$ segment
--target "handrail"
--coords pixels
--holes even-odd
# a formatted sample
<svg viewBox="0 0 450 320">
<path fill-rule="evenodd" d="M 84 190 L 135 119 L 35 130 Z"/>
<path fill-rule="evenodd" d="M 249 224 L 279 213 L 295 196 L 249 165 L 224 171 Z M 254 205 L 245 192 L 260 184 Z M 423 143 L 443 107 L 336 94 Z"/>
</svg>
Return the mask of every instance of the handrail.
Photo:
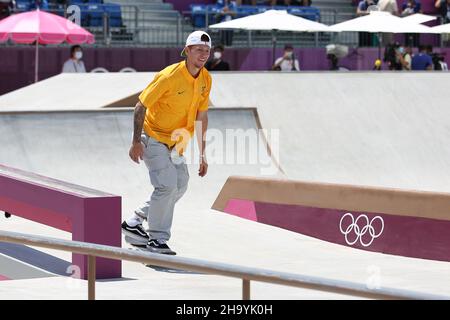
<svg viewBox="0 0 450 320">
<path fill-rule="evenodd" d="M 269 270 L 207 261 L 203 260 L 179 257 L 143 252 L 138 252 L 116 247 L 46 237 L 5 231 L 0 231 L 0 242 L 8 242 L 59 250 L 88 255 L 89 259 L 89 276 L 88 281 L 89 299 L 95 299 L 95 257 L 99 257 L 143 263 L 162 267 L 171 268 L 236 278 L 243 279 L 243 299 L 250 299 L 250 281 L 256 281 L 322 291 L 340 294 L 344 294 L 366 298 L 385 299 L 426 299 L 439 300 L 444 299 L 449 300 L 450 296 L 436 295 L 392 288 L 368 288 L 364 284 L 284 272 L 277 272 Z"/>
</svg>

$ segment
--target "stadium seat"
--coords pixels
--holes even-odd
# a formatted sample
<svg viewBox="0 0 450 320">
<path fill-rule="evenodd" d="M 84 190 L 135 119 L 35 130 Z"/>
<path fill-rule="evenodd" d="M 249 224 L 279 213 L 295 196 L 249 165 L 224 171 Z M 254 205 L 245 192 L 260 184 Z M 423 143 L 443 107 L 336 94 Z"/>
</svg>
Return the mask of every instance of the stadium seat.
<svg viewBox="0 0 450 320">
<path fill-rule="evenodd" d="M 304 18 L 315 21 L 319 21 L 320 17 L 320 12 L 318 8 L 314 7 L 288 6 L 290 7 L 282 6 L 270 6 L 260 5 L 254 6 L 246 5 L 236 6 L 236 10 L 237 14 L 235 18 L 239 18 L 251 15 L 265 12 L 265 11 L 273 9 L 278 10 L 287 10 L 291 14 L 303 17 Z M 204 28 L 206 25 L 206 12 L 208 12 L 208 16 L 209 24 L 216 23 L 216 16 L 221 10 L 221 6 L 215 5 L 195 4 L 191 4 L 190 8 L 192 15 L 193 26 L 197 28 Z"/>
<path fill-rule="evenodd" d="M 237 14 L 237 18 L 244 17 L 246 16 L 255 14 L 260 13 L 260 11 L 259 7 L 255 6 L 245 5 L 241 5 L 236 8 Z"/>
<path fill-rule="evenodd" d="M 318 8 L 314 7 L 291 6 L 290 6 L 289 6 L 287 10 L 290 14 L 298 16 L 314 21 L 319 21 L 320 19 L 320 11 Z"/>
<path fill-rule="evenodd" d="M 95 27 L 99 27 L 103 25 L 103 9 L 102 5 L 92 4 L 76 4 L 80 7 L 81 19 L 81 25 L 84 26 Z"/>
<path fill-rule="evenodd" d="M 84 3 L 80 2 L 75 5 L 80 6 L 81 20 L 81 25 L 89 27 L 99 27 L 103 26 L 103 16 L 105 12 L 109 18 L 110 27 L 122 27 L 122 19 L 121 6 L 118 4 L 110 3 L 106 4 L 96 3 L 92 3 L 92 1 L 89 3 Z M 73 1 L 80 1 L 78 0 L 72 0 L 72 3 L 72 4 L 76 4 Z"/>
<path fill-rule="evenodd" d="M 16 0 L 16 6 L 17 10 L 22 11 L 28 11 L 30 10 L 32 5 L 32 1 L 30 0 Z"/>
<path fill-rule="evenodd" d="M 191 4 L 190 7 L 192 14 L 192 22 L 194 27 L 200 28 L 204 28 L 206 25 L 206 14 L 208 11 L 208 16 L 209 24 L 211 24 L 216 23 L 215 18 L 217 14 L 221 9 L 216 5 L 193 4 Z"/>
<path fill-rule="evenodd" d="M 103 4 L 103 6 L 104 12 L 108 14 L 109 18 L 110 27 L 122 27 L 122 18 L 121 7 L 119 4 L 109 3 L 107 4 Z"/>
<path fill-rule="evenodd" d="M 205 17 L 206 9 L 206 5 L 200 4 L 190 4 L 190 9 L 192 17 L 192 22 L 193 26 L 198 28 L 202 28 L 206 26 L 206 21 Z"/>
</svg>

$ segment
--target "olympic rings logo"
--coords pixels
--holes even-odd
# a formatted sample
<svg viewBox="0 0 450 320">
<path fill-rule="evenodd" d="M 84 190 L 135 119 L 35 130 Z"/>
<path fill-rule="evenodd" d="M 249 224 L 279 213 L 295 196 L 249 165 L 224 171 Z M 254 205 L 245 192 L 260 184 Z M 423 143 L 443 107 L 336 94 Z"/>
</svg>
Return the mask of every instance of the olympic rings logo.
<svg viewBox="0 0 450 320">
<path fill-rule="evenodd" d="M 369 218 L 364 214 L 359 215 L 355 220 L 354 216 L 350 213 L 345 213 L 340 220 L 339 226 L 341 233 L 345 236 L 345 240 L 348 245 L 353 245 L 359 241 L 362 246 L 367 247 L 371 245 L 375 239 L 381 235 L 384 230 L 384 220 L 380 216 L 376 216 L 369 221 Z M 379 220 L 381 224 L 381 228 L 376 232 L 374 225 L 375 220 Z M 355 239 L 351 240 L 351 237 L 354 233 Z M 370 240 L 363 240 L 363 238 L 370 238 Z M 362 223 L 358 224 L 361 219 Z M 368 233 L 369 234 L 365 237 L 364 236 Z"/>
</svg>

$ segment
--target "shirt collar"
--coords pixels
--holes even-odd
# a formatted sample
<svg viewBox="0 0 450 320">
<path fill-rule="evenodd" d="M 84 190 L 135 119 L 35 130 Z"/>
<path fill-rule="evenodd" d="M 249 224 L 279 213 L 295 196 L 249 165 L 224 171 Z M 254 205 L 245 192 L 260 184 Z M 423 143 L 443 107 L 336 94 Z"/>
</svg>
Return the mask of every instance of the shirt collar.
<svg viewBox="0 0 450 320">
<path fill-rule="evenodd" d="M 185 60 L 180 63 L 182 72 L 187 80 L 191 82 L 195 82 L 200 77 L 202 70 L 200 70 L 200 73 L 198 77 L 196 78 L 193 77 L 188 70 L 186 64 L 186 60 Z"/>
</svg>

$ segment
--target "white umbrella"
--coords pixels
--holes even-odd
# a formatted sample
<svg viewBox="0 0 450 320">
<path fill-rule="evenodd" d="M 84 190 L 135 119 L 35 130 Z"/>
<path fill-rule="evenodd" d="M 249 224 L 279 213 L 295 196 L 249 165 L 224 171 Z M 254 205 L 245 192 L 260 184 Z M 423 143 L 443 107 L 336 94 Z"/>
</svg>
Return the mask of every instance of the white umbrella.
<svg viewBox="0 0 450 320">
<path fill-rule="evenodd" d="M 438 18 L 435 16 L 427 15 L 419 13 L 415 13 L 417 14 L 413 14 L 403 17 L 402 19 L 409 22 L 417 24 L 420 24 L 435 20 Z M 413 37 L 410 33 L 409 38 L 410 36 L 412 41 Z"/>
<path fill-rule="evenodd" d="M 431 28 L 434 32 L 443 34 L 444 33 L 450 33 L 450 23 L 446 23 L 448 24 L 439 25 L 432 28 Z"/>
<path fill-rule="evenodd" d="M 209 28 L 214 29 L 232 29 L 255 30 L 277 30 L 284 31 L 307 32 L 324 32 L 328 31 L 328 26 L 320 23 L 316 22 L 290 14 L 285 10 L 269 10 L 263 13 L 248 16 L 216 24 L 210 25 Z"/>
<path fill-rule="evenodd" d="M 235 29 L 248 30 L 279 31 L 308 32 L 327 32 L 329 27 L 323 24 L 289 14 L 286 10 L 269 10 L 265 12 L 216 24 L 210 25 L 209 28 L 214 29 Z M 273 41 L 273 61 L 275 56 L 276 38 L 274 34 Z"/>
<path fill-rule="evenodd" d="M 435 16 L 427 15 L 419 13 L 417 13 L 415 14 L 409 15 L 402 18 L 404 20 L 413 23 L 417 24 L 421 24 L 427 22 L 437 19 L 437 17 Z"/>
<path fill-rule="evenodd" d="M 393 15 L 388 12 L 376 11 L 371 11 L 369 14 L 339 23 L 329 27 L 329 32 L 341 32 L 345 31 L 354 32 L 365 32 L 378 33 L 378 37 L 380 38 L 380 33 L 437 33 L 429 27 L 410 21 L 405 18 L 401 18 Z M 381 57 L 381 44 L 379 40 L 379 45 L 379 60 Z"/>
<path fill-rule="evenodd" d="M 370 14 L 355 18 L 329 27 L 329 32 L 340 32 L 344 31 L 359 32 L 386 33 L 434 33 L 431 28 L 408 20 L 408 19 L 395 16 L 387 12 L 375 11 L 371 11 Z"/>
</svg>

